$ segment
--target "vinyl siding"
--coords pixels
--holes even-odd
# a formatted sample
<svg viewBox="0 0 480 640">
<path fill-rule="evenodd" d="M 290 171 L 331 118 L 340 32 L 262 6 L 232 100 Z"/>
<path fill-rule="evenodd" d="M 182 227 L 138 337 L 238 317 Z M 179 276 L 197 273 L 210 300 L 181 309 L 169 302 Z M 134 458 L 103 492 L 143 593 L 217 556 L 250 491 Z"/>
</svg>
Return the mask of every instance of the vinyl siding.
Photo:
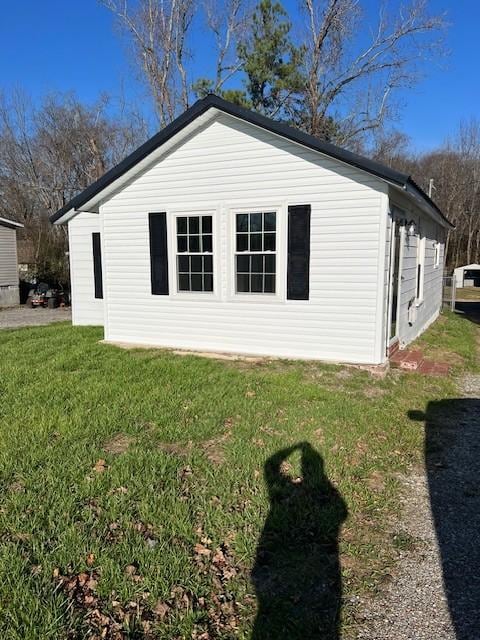
<svg viewBox="0 0 480 640">
<path fill-rule="evenodd" d="M 104 236 L 104 291 L 108 324 L 105 335 L 108 340 L 182 348 L 368 363 L 379 362 L 378 314 L 383 308 L 383 275 L 379 278 L 378 265 L 383 262 L 384 246 L 379 252 L 379 237 L 385 211 L 385 187 L 381 181 L 258 128 L 222 114 L 139 176 L 100 207 Z M 167 212 L 169 232 L 169 264 L 171 289 L 176 287 L 172 272 L 175 263 L 172 228 L 174 212 L 197 213 L 202 209 L 214 215 L 215 253 L 215 294 L 155 296 L 151 294 L 148 221 L 148 212 Z M 239 208 L 260 209 L 273 207 L 278 211 L 279 241 L 278 255 L 281 293 L 279 299 L 255 296 L 239 298 L 233 294 L 233 212 Z M 311 203 L 310 300 L 290 301 L 284 299 L 286 283 L 286 238 L 287 206 Z M 83 281 L 82 291 L 89 291 L 90 284 Z"/>
<path fill-rule="evenodd" d="M 17 257 L 16 230 L 0 225 L 0 286 L 7 286 L 12 285 L 18 287 L 19 280 L 18 273 Z"/>
<path fill-rule="evenodd" d="M 415 308 L 414 321 L 410 325 L 408 310 L 410 302 L 416 296 L 418 236 L 409 237 L 406 233 L 403 255 L 403 264 L 401 276 L 401 287 L 398 326 L 398 335 L 401 346 L 405 346 L 417 337 L 438 317 L 441 308 L 444 264 L 445 232 L 442 227 L 421 211 L 412 207 L 412 205 L 398 195 L 391 197 L 391 203 L 403 209 L 408 220 L 414 219 L 421 236 L 425 235 L 424 282 L 423 301 Z M 438 267 L 434 267 L 434 244 L 437 240 L 440 244 L 440 263 Z"/>
<path fill-rule="evenodd" d="M 104 307 L 103 300 L 94 298 L 94 273 L 93 262 L 92 233 L 100 231 L 100 218 L 99 214 L 79 213 L 68 223 L 70 260 L 72 304 L 72 324 L 77 325 L 104 325 Z"/>
</svg>

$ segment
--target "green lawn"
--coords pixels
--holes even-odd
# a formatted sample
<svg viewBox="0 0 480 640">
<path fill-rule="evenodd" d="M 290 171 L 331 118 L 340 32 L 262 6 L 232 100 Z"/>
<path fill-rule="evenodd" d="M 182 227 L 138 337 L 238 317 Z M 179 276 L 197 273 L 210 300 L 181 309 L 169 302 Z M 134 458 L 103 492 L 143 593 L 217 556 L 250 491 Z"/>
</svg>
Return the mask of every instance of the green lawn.
<svg viewBox="0 0 480 640">
<path fill-rule="evenodd" d="M 459 301 L 473 301 L 480 302 L 480 287 L 465 287 L 456 289 L 456 299 Z"/>
<path fill-rule="evenodd" d="M 425 410 L 427 402 L 455 395 L 454 380 L 393 373 L 381 380 L 359 370 L 319 364 L 276 361 L 257 363 L 219 361 L 158 350 L 124 350 L 99 343 L 102 330 L 61 325 L 0 332 L 0 637 L 4 640 L 67 638 L 256 638 L 335 638 L 341 585 L 338 562 L 338 538 L 343 581 L 342 638 L 353 632 L 356 594 L 375 591 L 406 538 L 386 524 L 398 508 L 398 472 L 422 458 L 423 425 L 406 417 L 411 409 Z M 449 348 L 465 356 L 465 344 L 473 352 L 478 327 L 448 315 Z"/>
</svg>

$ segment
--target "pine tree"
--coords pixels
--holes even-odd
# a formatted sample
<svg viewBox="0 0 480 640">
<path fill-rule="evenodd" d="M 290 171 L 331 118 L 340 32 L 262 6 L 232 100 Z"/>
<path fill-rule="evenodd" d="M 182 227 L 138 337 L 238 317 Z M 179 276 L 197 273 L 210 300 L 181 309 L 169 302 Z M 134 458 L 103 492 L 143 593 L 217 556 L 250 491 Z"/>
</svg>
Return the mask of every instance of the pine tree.
<svg viewBox="0 0 480 640">
<path fill-rule="evenodd" d="M 252 108 L 268 116 L 289 118 L 294 110 L 304 81 L 301 71 L 303 48 L 294 46 L 290 37 L 291 24 L 285 10 L 280 3 L 269 0 L 261 0 L 253 13 L 251 35 L 238 45 L 238 51 L 243 70 L 247 76 L 245 101 L 251 104 Z"/>
</svg>

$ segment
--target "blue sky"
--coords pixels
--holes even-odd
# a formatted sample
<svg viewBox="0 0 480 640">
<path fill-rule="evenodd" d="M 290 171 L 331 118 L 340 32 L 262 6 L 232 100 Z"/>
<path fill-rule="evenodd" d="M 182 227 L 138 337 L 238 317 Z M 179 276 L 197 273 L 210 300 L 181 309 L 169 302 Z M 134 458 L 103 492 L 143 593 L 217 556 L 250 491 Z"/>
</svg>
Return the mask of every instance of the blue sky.
<svg viewBox="0 0 480 640">
<path fill-rule="evenodd" d="M 2 0 L 0 27 L 0 89 L 9 90 L 14 87 L 22 87 L 37 101 L 44 93 L 74 90 L 82 100 L 93 101 L 103 90 L 117 96 L 122 86 L 127 97 L 138 99 L 142 97 L 142 87 L 136 82 L 125 44 L 115 31 L 111 14 L 94 0 L 23 0 L 19 2 Z M 414 146 L 420 150 L 432 148 L 455 130 L 460 120 L 480 115 L 480 2 L 476 0 L 431 0 L 430 5 L 433 12 L 447 12 L 447 20 L 451 25 L 447 37 L 447 46 L 452 51 L 449 57 L 430 64 L 427 78 L 402 96 L 404 107 L 397 126 L 411 136 Z M 196 37 L 195 65 L 197 69 L 202 67 L 202 37 Z M 378 0 L 365 0 L 368 9 L 373 11 L 378 4 Z M 295 0 L 286 0 L 285 5 L 295 6 Z"/>
</svg>

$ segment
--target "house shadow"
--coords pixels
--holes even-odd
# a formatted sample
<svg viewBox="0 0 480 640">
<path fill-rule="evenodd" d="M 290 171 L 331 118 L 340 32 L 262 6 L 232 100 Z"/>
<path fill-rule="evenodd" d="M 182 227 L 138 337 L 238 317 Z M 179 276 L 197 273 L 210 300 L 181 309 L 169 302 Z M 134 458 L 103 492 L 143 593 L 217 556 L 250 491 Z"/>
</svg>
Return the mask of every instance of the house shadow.
<svg viewBox="0 0 480 640">
<path fill-rule="evenodd" d="M 467 302 L 457 301 L 455 304 L 455 312 L 460 315 L 472 322 L 476 324 L 480 324 L 480 302 Z"/>
<path fill-rule="evenodd" d="M 303 442 L 277 452 L 265 462 L 264 473 L 270 501 L 270 509 L 258 543 L 255 562 L 251 576 L 257 597 L 258 609 L 251 640 L 336 640 L 340 638 L 339 624 L 341 607 L 342 589 L 338 542 L 340 528 L 347 516 L 347 507 L 341 496 L 326 476 L 322 457 L 309 443 Z M 296 451 L 301 454 L 301 477 L 294 479 L 286 472 L 288 458 Z"/>
<path fill-rule="evenodd" d="M 430 402 L 425 413 L 414 411 L 408 412 L 411 418 L 425 421 L 425 461 L 431 507 L 441 561 L 445 594 L 457 640 L 472 640 L 480 637 L 480 398 L 462 398 Z"/>
</svg>

